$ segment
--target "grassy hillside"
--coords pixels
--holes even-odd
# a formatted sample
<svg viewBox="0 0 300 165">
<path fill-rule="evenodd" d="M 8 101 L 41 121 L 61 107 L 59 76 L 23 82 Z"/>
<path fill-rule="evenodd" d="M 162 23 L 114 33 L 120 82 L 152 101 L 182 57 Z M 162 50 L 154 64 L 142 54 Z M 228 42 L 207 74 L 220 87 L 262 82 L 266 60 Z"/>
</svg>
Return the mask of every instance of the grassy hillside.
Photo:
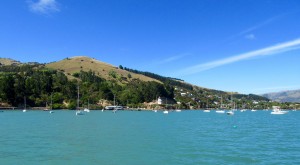
<svg viewBox="0 0 300 165">
<path fill-rule="evenodd" d="M 102 62 L 95 59 L 84 56 L 75 56 L 77 57 L 67 58 L 65 59 L 57 62 L 53 62 L 45 65 L 47 66 L 45 67 L 62 71 L 69 77 L 67 78 L 73 78 L 72 74 L 80 72 L 80 70 L 87 71 L 91 70 L 95 72 L 96 74 L 102 78 L 109 80 L 114 78 L 111 76 L 112 72 L 116 73 L 116 78 L 118 78 L 124 82 L 133 80 L 134 79 L 139 79 L 143 81 L 154 81 L 159 82 L 158 80 L 139 74 L 132 73 L 107 63 Z"/>
<path fill-rule="evenodd" d="M 21 63 L 18 61 L 7 58 L 0 58 L 0 65 L 6 65 L 4 66 L 8 65 L 12 65 L 14 64 L 17 65 Z"/>
</svg>

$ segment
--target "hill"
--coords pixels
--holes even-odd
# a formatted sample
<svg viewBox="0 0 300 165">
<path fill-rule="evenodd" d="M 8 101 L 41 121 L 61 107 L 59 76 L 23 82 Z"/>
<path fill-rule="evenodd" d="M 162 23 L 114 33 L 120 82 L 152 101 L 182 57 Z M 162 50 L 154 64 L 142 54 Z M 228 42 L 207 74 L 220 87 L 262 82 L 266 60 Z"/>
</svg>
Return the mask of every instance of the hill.
<svg viewBox="0 0 300 165">
<path fill-rule="evenodd" d="M 166 77 L 149 72 L 145 72 L 127 68 L 122 66 L 117 67 L 110 64 L 99 61 L 95 59 L 83 56 L 77 56 L 46 64 L 32 63 L 4 65 L 0 66 L 0 103 L 7 103 L 13 106 L 22 106 L 25 95 L 28 98 L 27 103 L 31 106 L 44 106 L 49 100 L 51 94 L 53 97 L 53 108 L 65 108 L 72 109 L 76 108 L 77 88 L 80 87 L 80 104 L 83 105 L 88 102 L 98 108 L 102 108 L 105 102 L 109 104 L 125 105 L 132 107 L 140 107 L 155 108 L 155 101 L 158 97 L 165 98 L 164 103 L 168 102 L 165 106 L 171 103 L 170 107 L 175 108 L 189 109 L 210 108 L 220 108 L 222 103 L 222 108 L 233 108 L 233 101 L 238 108 L 261 108 L 270 106 L 267 98 L 256 95 L 247 95 L 205 88 L 193 85 L 176 78 Z"/>
<path fill-rule="evenodd" d="M 140 74 L 136 74 L 119 68 L 110 64 L 103 62 L 97 60 L 89 57 L 83 56 L 77 56 L 75 57 L 67 58 L 57 62 L 53 62 L 45 65 L 48 69 L 49 68 L 56 70 L 59 70 L 65 73 L 68 77 L 72 79 L 74 73 L 78 73 L 82 70 L 87 72 L 91 70 L 91 71 L 95 72 L 96 75 L 107 80 L 116 78 L 123 82 L 127 82 L 135 79 L 139 79 L 143 81 L 152 81 L 161 82 L 157 80 Z"/>
<path fill-rule="evenodd" d="M 261 96 L 266 97 L 274 101 L 281 102 L 298 102 L 299 104 L 300 100 L 300 90 L 292 90 L 288 91 L 281 91 L 283 92 L 270 93 L 264 94 Z"/>
<path fill-rule="evenodd" d="M 20 62 L 9 58 L 0 58 L 0 66 L 3 65 L 1 66 L 12 65 L 17 65 L 22 64 Z"/>
</svg>

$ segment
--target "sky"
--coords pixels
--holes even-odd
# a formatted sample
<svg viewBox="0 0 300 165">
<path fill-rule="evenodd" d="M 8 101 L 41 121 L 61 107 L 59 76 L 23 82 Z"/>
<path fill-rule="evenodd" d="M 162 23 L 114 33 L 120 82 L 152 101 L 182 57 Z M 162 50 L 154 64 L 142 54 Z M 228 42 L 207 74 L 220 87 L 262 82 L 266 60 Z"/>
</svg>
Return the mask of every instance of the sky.
<svg viewBox="0 0 300 165">
<path fill-rule="evenodd" d="M 177 78 L 202 87 L 232 92 L 259 94 L 289 90 L 300 89 L 300 0 L 294 0 L 171 0 L 20 0 L 2 0 L 0 7 L 0 58 L 11 58 L 23 62 L 34 62 L 47 63 L 61 60 L 68 57 L 79 56 L 88 56 L 111 64 L 154 73 L 164 76 Z"/>
</svg>

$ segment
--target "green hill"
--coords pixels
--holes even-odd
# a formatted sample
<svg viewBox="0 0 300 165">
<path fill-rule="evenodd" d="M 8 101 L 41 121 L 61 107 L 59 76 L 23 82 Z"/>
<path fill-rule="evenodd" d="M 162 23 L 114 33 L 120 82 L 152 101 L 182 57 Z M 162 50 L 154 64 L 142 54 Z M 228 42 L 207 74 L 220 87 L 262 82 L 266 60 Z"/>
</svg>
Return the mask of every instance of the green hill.
<svg viewBox="0 0 300 165">
<path fill-rule="evenodd" d="M 102 62 L 95 59 L 84 56 L 77 56 L 75 57 L 67 58 L 63 60 L 57 62 L 53 62 L 45 65 L 48 69 L 49 68 L 56 70 L 59 70 L 65 73 L 68 77 L 69 78 L 73 78 L 71 75 L 75 74 L 73 73 L 78 73 L 82 70 L 87 72 L 91 70 L 92 71 L 96 73 L 96 75 L 100 77 L 108 80 L 117 78 L 118 79 L 124 83 L 135 79 L 139 79 L 143 81 L 152 81 L 161 82 L 157 80 L 140 74 L 138 74 L 132 73 L 107 63 Z"/>
<path fill-rule="evenodd" d="M 72 109 L 76 108 L 77 91 L 77 87 L 80 86 L 80 105 L 85 106 L 89 100 L 93 108 L 103 108 L 103 106 L 113 104 L 124 105 L 132 107 L 137 107 L 154 108 L 158 97 L 165 98 L 169 108 L 195 109 L 204 108 L 220 108 L 222 101 L 224 109 L 233 107 L 233 102 L 240 108 L 260 108 L 270 106 L 267 98 L 255 95 L 247 95 L 205 88 L 187 83 L 179 79 L 161 76 L 157 74 L 149 72 L 145 72 L 127 68 L 122 66 L 118 67 L 84 56 L 68 58 L 59 61 L 46 64 L 32 63 L 20 64 L 9 63 L 0 66 L 0 103 L 5 103 L 14 106 L 22 106 L 25 95 L 28 99 L 28 106 L 45 106 L 46 102 L 49 102 L 51 93 L 53 97 L 53 108 L 65 108 Z"/>
</svg>

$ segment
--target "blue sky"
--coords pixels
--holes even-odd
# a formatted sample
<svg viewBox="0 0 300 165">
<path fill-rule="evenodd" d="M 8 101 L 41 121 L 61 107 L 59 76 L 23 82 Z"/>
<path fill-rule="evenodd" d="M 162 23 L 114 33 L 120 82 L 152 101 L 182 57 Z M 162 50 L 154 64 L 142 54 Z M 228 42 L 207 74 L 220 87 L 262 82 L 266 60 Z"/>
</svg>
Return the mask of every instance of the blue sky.
<svg viewBox="0 0 300 165">
<path fill-rule="evenodd" d="M 89 56 L 116 66 L 121 65 L 131 68 L 156 73 L 161 75 L 179 78 L 196 85 L 209 88 L 227 91 L 233 91 L 246 94 L 251 93 L 259 94 L 267 92 L 273 92 L 285 90 L 300 89 L 300 29 L 300 0 L 294 0 L 171 0 L 20 0 L 3 0 L 0 6 L 0 57 L 16 59 L 22 62 L 35 61 L 45 63 L 56 61 L 69 57 L 82 55 Z"/>
</svg>

